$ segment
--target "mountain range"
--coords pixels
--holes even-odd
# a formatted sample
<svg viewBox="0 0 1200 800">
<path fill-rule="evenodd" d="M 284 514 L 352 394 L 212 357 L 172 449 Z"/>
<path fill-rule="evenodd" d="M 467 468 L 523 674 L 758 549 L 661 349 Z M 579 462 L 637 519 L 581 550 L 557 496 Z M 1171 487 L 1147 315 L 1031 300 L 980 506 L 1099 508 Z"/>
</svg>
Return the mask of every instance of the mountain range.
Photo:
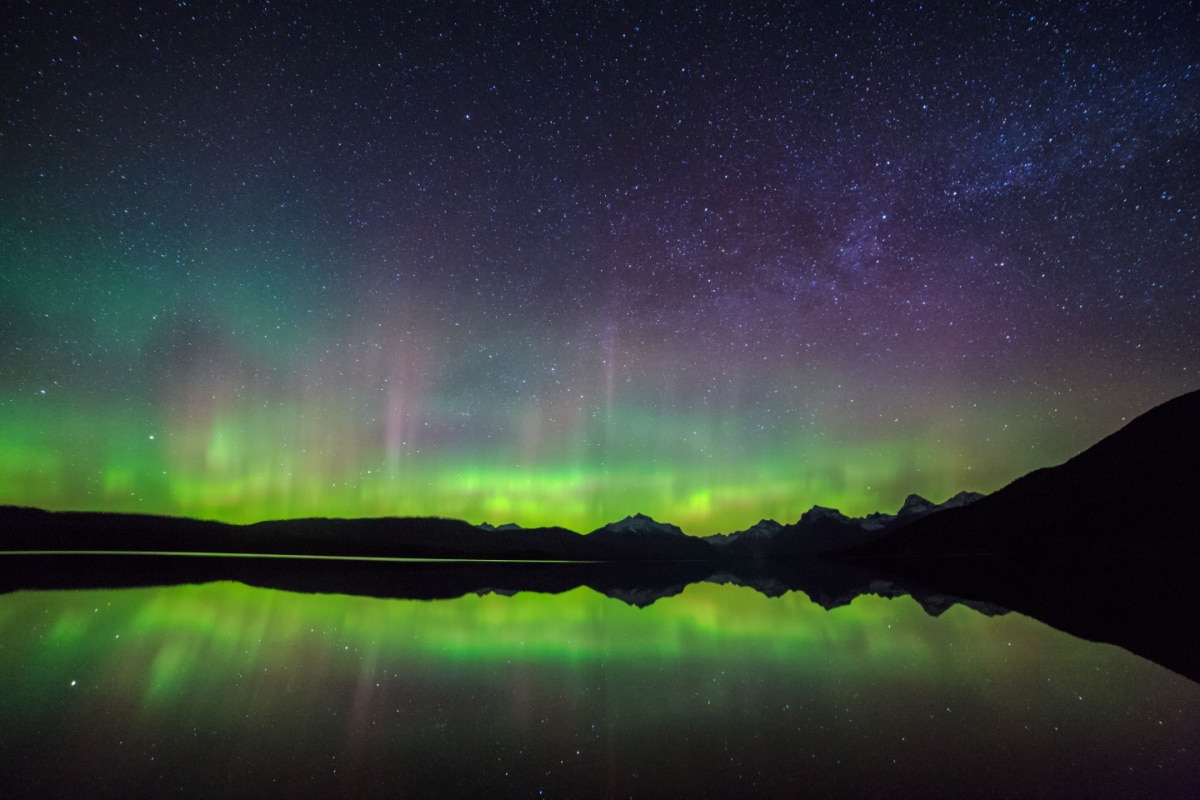
<svg viewBox="0 0 1200 800">
<path fill-rule="evenodd" d="M 146 515 L 48 511 L 12 506 L 0 507 L 0 551 L 131 551 L 493 560 L 617 561 L 799 559 L 822 555 L 855 559 L 991 556 L 1008 557 L 1025 553 L 1077 555 L 1200 557 L 1200 527 L 1194 505 L 1200 494 L 1200 394 L 1198 390 L 1162 404 L 1063 464 L 1028 474 L 988 496 L 963 491 L 939 505 L 911 494 L 896 513 L 850 518 L 831 508 L 816 505 L 791 524 L 764 519 L 746 530 L 700 538 L 686 535 L 679 527 L 636 514 L 583 535 L 563 528 L 523 528 L 510 524 L 497 527 L 441 518 L 309 519 L 264 522 L 241 526 L 208 521 Z"/>
<path fill-rule="evenodd" d="M 1016 610 L 1083 638 L 1116 643 L 1200 682 L 1200 594 L 1193 588 L 1200 563 L 1200 390 L 1160 404 L 1062 465 L 1034 471 L 988 496 L 963 492 L 938 505 L 911 494 L 896 513 L 853 518 L 817 505 L 790 524 L 765 519 L 743 531 L 700 538 L 638 513 L 585 534 L 559 528 L 478 525 L 442 518 L 314 519 L 266 522 L 246 526 L 146 515 L 46 511 L 12 506 L 0 507 L 0 589 L 136 585 L 228 578 L 300 591 L 335 591 L 421 597 L 453 596 L 469 591 L 559 591 L 582 584 L 640 606 L 701 580 L 742 583 L 770 595 L 800 589 L 826 606 L 838 605 L 861 593 L 912 594 L 933 614 L 954 602 L 967 602 L 984 611 Z M 435 564 L 209 558 L 210 553 L 448 560 L 459 562 Z M 144 555 L 47 557 L 20 553 L 112 551 Z M 149 555 L 156 553 L 189 553 L 189 560 Z"/>
<path fill-rule="evenodd" d="M 0 551 L 96 551 L 247 554 L 490 560 L 602 561 L 645 561 L 783 559 L 808 557 L 876 540 L 923 517 L 977 501 L 982 495 L 964 492 L 939 505 L 912 494 L 896 514 L 878 514 L 852 519 L 833 509 L 815 506 L 790 525 L 764 519 L 747 530 L 701 538 L 685 534 L 679 527 L 637 513 L 583 535 L 563 528 L 523 528 L 513 524 L 476 526 L 460 520 L 424 517 L 355 519 L 312 518 L 241 525 L 151 515 L 53 511 L 11 506 L 0 507 Z"/>
<path fill-rule="evenodd" d="M 1200 391 L 1182 395 L 1149 411 L 1060 466 L 1036 470 L 970 505 L 930 516 L 856 550 L 865 555 L 1005 555 L 1060 552 L 1075 556 L 1085 549 L 1094 555 L 1200 557 L 1200 520 L 1197 516 L 1197 502 L 1200 498 Z"/>
</svg>

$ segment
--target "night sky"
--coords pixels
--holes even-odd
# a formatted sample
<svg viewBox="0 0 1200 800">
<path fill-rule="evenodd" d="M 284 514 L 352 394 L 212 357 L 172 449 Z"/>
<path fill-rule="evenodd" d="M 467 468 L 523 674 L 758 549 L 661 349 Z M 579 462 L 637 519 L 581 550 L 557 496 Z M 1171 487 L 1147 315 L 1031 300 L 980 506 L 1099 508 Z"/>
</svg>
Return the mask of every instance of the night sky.
<svg viewBox="0 0 1200 800">
<path fill-rule="evenodd" d="M 1154 405 L 1200 384 L 1200 21 L 1192 4 L 848 4 L 849 8 L 661 9 L 630 4 L 290 3 L 65 4 L 8 2 L 0 35 L 0 502 L 63 509 L 133 510 L 245 522 L 275 517 L 424 515 L 588 529 L 638 511 L 701 534 L 747 527 L 763 516 L 791 522 L 815 502 L 854 514 L 897 509 L 909 491 L 940 501 L 960 490 L 993 491 L 1028 470 L 1060 462 Z"/>
</svg>

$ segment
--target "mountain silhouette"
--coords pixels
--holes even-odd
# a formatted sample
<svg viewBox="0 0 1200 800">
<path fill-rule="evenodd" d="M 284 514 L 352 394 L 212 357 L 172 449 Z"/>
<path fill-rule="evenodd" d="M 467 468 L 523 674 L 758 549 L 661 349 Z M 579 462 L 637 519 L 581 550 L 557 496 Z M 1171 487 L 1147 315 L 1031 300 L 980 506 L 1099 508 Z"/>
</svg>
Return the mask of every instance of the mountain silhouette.
<svg viewBox="0 0 1200 800">
<path fill-rule="evenodd" d="M 589 551 L 596 560 L 709 560 L 713 558 L 713 550 L 710 544 L 702 539 L 686 535 L 678 526 L 658 522 L 647 516 L 639 513 L 593 531 L 585 537 Z"/>
<path fill-rule="evenodd" d="M 972 501 L 979 495 L 961 493 L 940 506 L 912 494 L 898 514 L 874 514 L 866 518 L 850 518 L 833 509 L 815 506 L 790 525 L 765 519 L 748 530 L 702 538 L 685 534 L 680 528 L 638 513 L 585 534 L 558 527 L 521 528 L 515 525 L 473 525 L 462 520 L 432 517 L 397 517 L 356 519 L 316 518 L 268 521 L 244 525 L 153 515 L 93 512 L 52 512 L 34 508 L 0 506 L 0 551 L 103 551 L 201 554 L 206 553 L 442 559 L 649 562 L 654 561 L 800 559 L 876 539 L 897 525 Z"/>
<path fill-rule="evenodd" d="M 1030 473 L 993 494 L 962 508 L 952 508 L 888 530 L 881 538 L 831 554 L 836 559 L 884 570 L 902 584 L 913 584 L 1018 611 L 1078 637 L 1118 645 L 1200 682 L 1200 642 L 1194 633 L 1200 620 L 1200 596 L 1194 580 L 1200 566 L 1200 524 L 1195 507 L 1200 494 L 1200 392 L 1191 392 L 1156 407 L 1063 464 Z"/>
<path fill-rule="evenodd" d="M 727 561 L 802 560 L 817 558 L 823 554 L 874 541 L 902 526 L 923 517 L 972 503 L 984 496 L 975 493 L 962 492 L 938 505 L 916 494 L 910 494 L 897 514 L 875 513 L 863 518 L 848 517 L 836 509 L 815 505 L 794 523 L 784 524 L 765 519 L 745 531 L 711 536 L 705 538 L 713 547 L 713 557 Z"/>
<path fill-rule="evenodd" d="M 1195 509 L 1200 495 L 1200 391 L 1194 391 L 1159 405 L 1063 464 L 1031 472 L 994 493 L 960 508 L 951 508 L 895 528 L 889 534 L 855 549 L 859 553 L 877 555 L 1000 555 L 1060 551 L 1067 555 L 1091 554 L 1200 557 L 1200 528 Z"/>
</svg>

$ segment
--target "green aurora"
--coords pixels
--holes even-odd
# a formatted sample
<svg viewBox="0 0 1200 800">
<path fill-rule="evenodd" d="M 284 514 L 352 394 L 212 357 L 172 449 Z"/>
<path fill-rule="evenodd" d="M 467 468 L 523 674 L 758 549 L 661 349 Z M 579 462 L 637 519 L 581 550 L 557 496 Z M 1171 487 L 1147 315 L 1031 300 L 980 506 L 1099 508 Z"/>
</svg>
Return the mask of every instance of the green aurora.
<svg viewBox="0 0 1200 800">
<path fill-rule="evenodd" d="M 1002 414 L 923 424 L 918 431 L 840 435 L 810 424 L 790 437 L 742 439 L 749 422 L 696 413 L 651 414 L 631 408 L 614 407 L 609 425 L 579 423 L 579 430 L 524 446 L 489 443 L 481 448 L 472 437 L 434 447 L 388 452 L 377 414 L 341 415 L 321 403 L 301 405 L 247 398 L 192 414 L 110 404 L 84 410 L 48 395 L 0 406 L 4 435 L 0 441 L 0 502 L 62 510 L 101 510 L 167 514 L 242 523 L 296 517 L 441 516 L 483 521 L 562 526 L 585 532 L 637 511 L 674 523 L 695 535 L 742 529 L 765 517 L 792 522 L 814 503 L 834 507 L 852 515 L 896 509 L 912 490 L 939 501 L 962 489 L 991 490 L 1057 456 L 1065 436 L 1050 429 L 1035 448 L 1002 435 L 991 441 L 986 429 L 1006 433 Z"/>
</svg>

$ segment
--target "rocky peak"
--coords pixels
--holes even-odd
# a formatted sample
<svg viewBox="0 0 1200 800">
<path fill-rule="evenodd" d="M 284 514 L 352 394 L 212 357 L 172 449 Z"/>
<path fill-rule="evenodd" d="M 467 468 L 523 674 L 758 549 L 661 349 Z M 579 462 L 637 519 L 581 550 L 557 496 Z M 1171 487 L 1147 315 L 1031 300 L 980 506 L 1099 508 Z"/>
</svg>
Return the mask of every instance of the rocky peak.
<svg viewBox="0 0 1200 800">
<path fill-rule="evenodd" d="M 601 530 L 611 533 L 647 535 L 659 535 L 686 536 L 680 528 L 674 525 L 658 522 L 646 515 L 638 513 L 621 520 L 605 525 Z"/>
<path fill-rule="evenodd" d="M 939 508 L 945 509 L 961 507 L 968 505 L 984 497 L 984 495 L 977 492 L 961 491 L 940 505 Z"/>
<path fill-rule="evenodd" d="M 925 514 L 935 510 L 936 505 L 917 494 L 910 494 L 906 499 L 897 516 L 905 516 L 917 514 Z"/>
<path fill-rule="evenodd" d="M 810 510 L 806 512 L 801 516 L 800 523 L 813 523 L 824 520 L 828 520 L 841 523 L 850 523 L 853 521 L 844 515 L 837 509 L 814 505 Z"/>
<path fill-rule="evenodd" d="M 778 521 L 767 519 L 762 519 L 757 523 L 741 533 L 742 537 L 755 538 L 769 538 L 775 536 L 782 530 L 783 526 Z"/>
</svg>

